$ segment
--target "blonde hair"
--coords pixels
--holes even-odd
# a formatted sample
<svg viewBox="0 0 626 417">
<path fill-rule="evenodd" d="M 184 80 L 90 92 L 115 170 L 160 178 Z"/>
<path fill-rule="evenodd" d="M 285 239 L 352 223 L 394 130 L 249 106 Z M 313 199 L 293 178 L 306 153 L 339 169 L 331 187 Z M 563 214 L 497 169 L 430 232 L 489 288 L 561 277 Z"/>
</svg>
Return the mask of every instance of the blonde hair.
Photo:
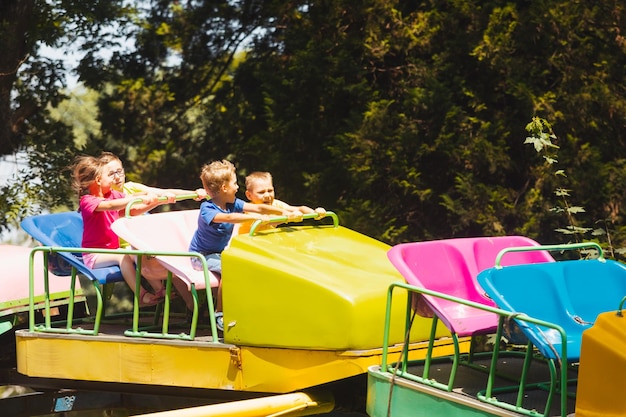
<svg viewBox="0 0 626 417">
<path fill-rule="evenodd" d="M 211 197 L 217 195 L 224 184 L 231 180 L 232 176 L 236 176 L 235 166 L 229 161 L 223 160 L 221 161 L 214 161 L 203 166 L 200 177 L 204 188 Z"/>
<path fill-rule="evenodd" d="M 105 165 L 112 161 L 116 160 L 121 163 L 122 163 L 120 158 L 116 155 L 110 152 L 106 151 L 105 151 L 100 154 L 100 155 L 98 159 L 104 165 Z"/>
<path fill-rule="evenodd" d="M 102 174 L 102 169 L 104 165 L 101 160 L 92 156 L 82 155 L 75 158 L 72 168 L 73 179 L 72 186 L 73 190 L 78 193 L 79 197 L 90 193 L 89 188 L 94 181 Z"/>
<path fill-rule="evenodd" d="M 267 180 L 271 182 L 273 181 L 272 176 L 269 172 L 254 171 L 247 176 L 246 177 L 245 182 L 246 190 L 250 190 L 253 183 L 258 180 Z"/>
</svg>

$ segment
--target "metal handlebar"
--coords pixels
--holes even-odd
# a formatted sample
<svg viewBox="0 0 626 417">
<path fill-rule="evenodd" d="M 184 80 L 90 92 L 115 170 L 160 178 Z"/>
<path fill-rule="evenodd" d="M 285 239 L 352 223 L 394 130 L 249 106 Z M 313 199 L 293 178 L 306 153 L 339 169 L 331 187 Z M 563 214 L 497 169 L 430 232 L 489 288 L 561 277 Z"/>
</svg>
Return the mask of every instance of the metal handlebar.
<svg viewBox="0 0 626 417">
<path fill-rule="evenodd" d="M 130 212 L 132 206 L 138 203 L 142 203 L 144 199 L 137 197 L 139 198 L 134 199 L 127 204 L 125 211 L 125 217 L 131 217 Z M 175 199 L 178 201 L 189 199 L 194 199 L 198 198 L 198 193 L 193 193 L 191 194 L 185 194 L 177 195 Z M 157 201 L 167 201 L 169 197 L 163 196 L 157 197 Z"/>
<path fill-rule="evenodd" d="M 626 295 L 625 298 L 624 296 L 620 302 L 617 313 L 615 314 L 619 317 L 623 317 L 623 313 L 622 312 L 624 304 L 626 301 Z"/>
<path fill-rule="evenodd" d="M 278 217 L 273 217 L 266 221 L 261 220 L 259 219 L 254 221 L 250 229 L 249 236 L 253 236 L 257 229 L 259 225 L 263 224 L 274 223 L 284 223 L 289 222 L 289 218 L 286 216 L 280 216 Z M 338 227 L 338 218 L 336 214 L 331 211 L 327 211 L 324 217 L 320 218 L 320 215 L 317 213 L 310 213 L 302 215 L 302 220 L 309 219 L 313 219 L 320 220 L 324 218 L 328 217 L 332 218 L 333 222 L 333 227 L 336 228 Z"/>
<path fill-rule="evenodd" d="M 502 269 L 501 260 L 506 253 L 514 252 L 518 252 L 539 251 L 543 250 L 548 251 L 571 250 L 589 247 L 593 247 L 597 249 L 599 254 L 598 259 L 599 261 L 604 262 L 605 260 L 601 246 L 595 242 L 583 242 L 579 243 L 556 245 L 531 246 L 517 247 L 513 247 L 502 249 L 498 254 L 495 261 L 495 269 Z"/>
</svg>

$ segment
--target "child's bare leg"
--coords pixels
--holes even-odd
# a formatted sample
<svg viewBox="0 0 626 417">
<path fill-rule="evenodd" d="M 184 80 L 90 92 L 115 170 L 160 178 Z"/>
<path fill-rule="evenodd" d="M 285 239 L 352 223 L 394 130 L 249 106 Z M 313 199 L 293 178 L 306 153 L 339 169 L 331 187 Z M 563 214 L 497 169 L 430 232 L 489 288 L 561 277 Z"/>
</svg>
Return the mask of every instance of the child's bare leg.
<svg viewBox="0 0 626 417">
<path fill-rule="evenodd" d="M 217 291 L 216 302 L 215 311 L 217 312 L 221 312 L 222 310 L 222 295 L 221 282 L 221 278 L 220 281 Z"/>
<path fill-rule="evenodd" d="M 136 272 L 134 260 L 130 255 L 110 253 L 104 253 L 102 254 L 96 254 L 94 257 L 95 261 L 92 268 L 100 268 L 118 265 L 120 268 L 123 278 L 134 294 L 136 283 Z M 157 298 L 153 295 L 148 293 L 143 296 L 143 298 L 139 303 L 153 303 Z"/>
<path fill-rule="evenodd" d="M 122 261 L 123 254 L 111 253 L 99 253 L 97 254 L 93 254 L 93 268 L 101 268 L 113 266 L 120 266 Z"/>
<path fill-rule="evenodd" d="M 164 281 L 160 280 L 150 279 L 146 278 L 146 280 L 153 290 L 155 294 L 162 292 L 164 293 L 165 289 Z"/>
<path fill-rule="evenodd" d="M 222 312 L 222 305 L 221 282 L 222 269 L 221 260 L 221 254 L 209 254 L 205 256 L 208 270 L 212 272 L 216 277 L 219 281 L 219 284 L 217 290 L 215 305 L 215 312 Z"/>
<path fill-rule="evenodd" d="M 177 292 L 186 304 L 188 310 L 193 310 L 193 298 L 187 286 L 181 279 L 176 276 L 172 276 L 172 282 Z"/>
<path fill-rule="evenodd" d="M 163 278 L 155 277 L 154 273 L 153 268 L 155 268 L 156 259 L 145 256 L 142 257 L 142 276 L 143 276 L 156 294 L 165 290 Z M 135 256 L 133 256 L 133 261 L 134 259 L 136 265 L 138 263 Z M 156 263 L 156 267 L 159 268 L 160 264 Z"/>
<path fill-rule="evenodd" d="M 132 256 L 128 255 L 121 255 L 120 268 L 124 279 L 129 286 L 133 292 L 135 292 L 136 284 L 136 269 L 134 260 Z M 144 293 L 142 294 L 140 285 L 140 304 L 153 304 L 159 298 L 154 295 L 144 291 Z"/>
</svg>

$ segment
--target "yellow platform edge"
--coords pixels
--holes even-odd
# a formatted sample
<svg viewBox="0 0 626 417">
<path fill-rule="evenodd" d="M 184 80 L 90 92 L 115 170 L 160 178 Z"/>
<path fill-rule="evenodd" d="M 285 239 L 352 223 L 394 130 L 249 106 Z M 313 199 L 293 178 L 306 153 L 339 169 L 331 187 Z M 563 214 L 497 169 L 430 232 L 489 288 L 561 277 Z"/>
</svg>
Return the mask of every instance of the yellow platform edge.
<svg viewBox="0 0 626 417">
<path fill-rule="evenodd" d="M 287 393 L 366 373 L 369 366 L 381 364 L 382 349 L 351 351 L 300 350 L 296 349 L 249 347 L 218 343 L 150 340 L 121 337 L 63 335 L 17 330 L 16 335 L 17 361 L 17 372 L 30 377 L 50 378 L 86 381 L 137 384 L 274 393 Z M 426 351 L 426 341 L 410 345 L 409 356 L 412 360 L 424 359 Z M 436 355 L 447 355 L 453 352 L 452 339 L 442 339 L 436 343 Z M 394 346 L 389 349 L 389 360 L 394 362 L 401 351 L 401 346 Z M 470 342 L 464 341 L 461 349 L 466 350 Z"/>
</svg>

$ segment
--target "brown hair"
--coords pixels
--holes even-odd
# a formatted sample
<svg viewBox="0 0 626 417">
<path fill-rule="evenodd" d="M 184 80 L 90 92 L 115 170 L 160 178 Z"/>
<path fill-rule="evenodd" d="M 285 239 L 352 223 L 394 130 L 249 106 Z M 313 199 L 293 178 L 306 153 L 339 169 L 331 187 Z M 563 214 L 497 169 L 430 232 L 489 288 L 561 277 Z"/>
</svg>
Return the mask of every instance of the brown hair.
<svg viewBox="0 0 626 417">
<path fill-rule="evenodd" d="M 236 174 L 235 166 L 229 161 L 223 160 L 221 161 L 214 161 L 203 166 L 200 177 L 204 188 L 211 197 L 217 195 L 224 184 L 231 180 L 232 176 Z"/>
<path fill-rule="evenodd" d="M 120 162 L 121 165 L 121 159 L 116 155 L 110 152 L 106 151 L 103 151 L 98 158 L 100 162 L 104 165 L 105 165 L 112 161 L 116 160 Z"/>
<path fill-rule="evenodd" d="M 255 171 L 246 176 L 245 182 L 246 190 L 250 190 L 251 184 L 257 180 L 267 180 L 272 181 L 272 175 L 268 172 Z"/>
<path fill-rule="evenodd" d="M 102 174 L 102 169 L 104 165 L 99 159 L 92 156 L 82 155 L 75 158 L 72 168 L 73 179 L 72 186 L 73 190 L 77 192 L 79 196 L 89 194 L 89 188 L 94 181 Z"/>
</svg>

